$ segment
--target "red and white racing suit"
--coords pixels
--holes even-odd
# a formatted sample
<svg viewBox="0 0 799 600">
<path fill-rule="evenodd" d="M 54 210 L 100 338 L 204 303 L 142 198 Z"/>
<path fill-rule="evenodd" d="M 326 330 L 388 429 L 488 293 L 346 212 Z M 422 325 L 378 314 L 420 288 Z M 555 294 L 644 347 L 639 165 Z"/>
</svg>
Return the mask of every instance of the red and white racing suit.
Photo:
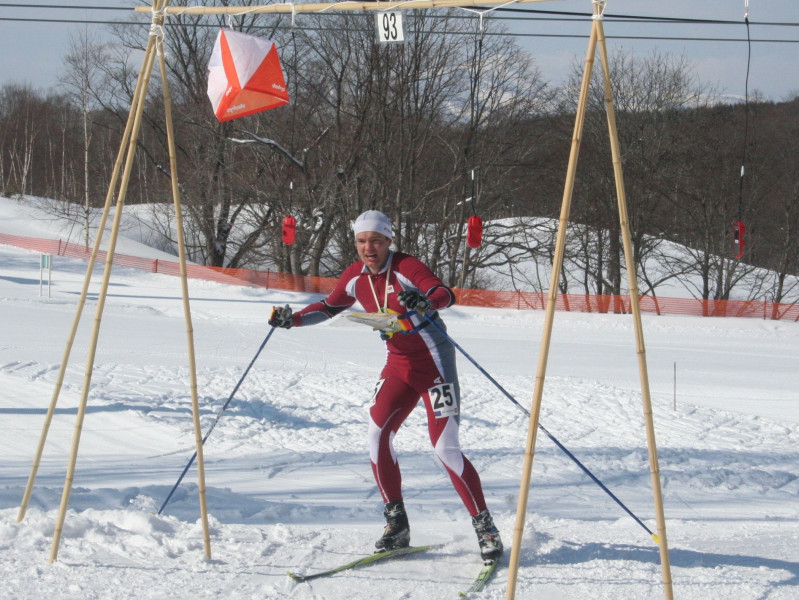
<svg viewBox="0 0 799 600">
<path fill-rule="evenodd" d="M 417 332 L 406 334 L 397 333 L 386 340 L 387 360 L 375 389 L 370 410 L 369 441 L 373 473 L 384 502 L 402 501 L 401 475 L 393 444 L 393 437 L 422 397 L 427 411 L 429 435 L 437 456 L 444 466 L 469 513 L 473 516 L 484 510 L 486 506 L 479 475 L 460 449 L 459 436 L 460 393 L 455 360 L 455 348 L 443 333 L 422 317 L 414 315 L 410 317 L 413 328 L 422 327 Z M 455 300 L 453 292 L 421 261 L 407 254 L 392 252 L 380 273 L 372 275 L 360 260 L 344 270 L 335 288 L 323 301 L 313 303 L 293 315 L 293 326 L 312 325 L 331 318 L 359 302 L 367 312 L 378 312 L 388 309 L 401 313 L 408 311 L 398 302 L 397 293 L 403 290 L 415 290 L 425 295 L 432 304 L 426 312 L 442 330 L 447 331 L 436 311 L 451 306 Z"/>
</svg>

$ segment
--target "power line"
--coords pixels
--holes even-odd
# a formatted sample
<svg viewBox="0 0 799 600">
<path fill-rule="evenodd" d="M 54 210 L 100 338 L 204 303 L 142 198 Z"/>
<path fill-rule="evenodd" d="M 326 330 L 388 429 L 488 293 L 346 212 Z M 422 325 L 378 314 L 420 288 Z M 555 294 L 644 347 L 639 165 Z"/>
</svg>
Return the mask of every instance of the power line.
<svg viewBox="0 0 799 600">
<path fill-rule="evenodd" d="M 745 38 L 713 37 L 654 36 L 653 36 L 605 35 L 607 40 L 641 40 L 664 41 L 713 42 L 739 42 L 792 44 L 799 43 L 799 39 L 761 38 L 753 38 L 749 41 Z M 149 27 L 150 21 L 135 22 L 117 21 L 45 18 L 41 19 L 0 17 L 0 22 L 50 23 L 71 24 L 108 25 Z M 545 38 L 586 39 L 588 35 L 582 34 L 524 33 L 520 32 L 485 32 L 486 36 L 530 38 Z M 371 29 L 366 29 L 335 27 L 319 27 L 295 26 L 295 30 L 306 31 L 371 31 Z M 420 34 L 440 34 L 473 36 L 473 32 L 461 32 L 426 30 L 419 30 Z M 219 24 L 210 24 L 194 23 L 192 27 L 218 28 Z M 265 27 L 253 26 L 252 29 L 273 29 L 273 27 Z M 170 27 L 167 21 L 166 28 Z"/>
<path fill-rule="evenodd" d="M 140 23 L 117 21 L 88 20 L 84 19 L 64 19 L 46 18 L 38 19 L 5 17 L 0 17 L 0 21 L 9 22 L 40 23 L 52 23 L 106 25 L 125 25 L 148 26 L 149 28 L 150 23 L 149 21 Z"/>
<path fill-rule="evenodd" d="M 788 44 L 799 43 L 799 39 L 787 39 L 764 37 L 747 39 L 741 38 L 701 36 L 605 35 L 608 40 L 634 40 L 704 42 L 739 42 Z M 513 14 L 550 15 L 545 17 L 534 16 L 526 17 L 514 16 L 502 17 L 495 14 L 490 15 L 492 19 L 516 22 L 539 21 L 581 22 L 590 20 L 593 16 L 588 13 L 502 7 L 495 10 Z M 740 21 L 630 15 L 620 15 L 604 14 L 605 19 L 613 22 L 624 23 L 676 25 L 680 24 L 717 25 L 741 25 Z M 93 19 L 46 18 L 24 17 L 0 17 L 0 22 L 44 23 L 138 26 L 149 26 L 150 21 L 113 21 Z M 123 11 L 130 13 L 131 9 L 127 7 L 47 4 L 0 3 L 0 9 L 5 8 Z M 486 32 L 486 35 L 531 38 L 585 39 L 588 35 L 582 34 L 529 33 L 521 32 Z M 353 31 L 359 28 L 329 28 L 304 26 L 294 28 L 306 31 Z M 794 27 L 799 27 L 799 23 L 761 22 L 750 21 L 750 25 Z M 462 33 L 428 30 L 419 33 L 429 34 L 472 35 L 467 32 Z M 217 24 L 196 23 L 192 26 L 216 28 Z M 328 13 L 314 15 L 322 17 L 330 17 L 338 15 Z M 456 18 L 473 19 L 473 16 L 456 16 Z M 361 17 L 362 15 L 347 13 L 351 17 Z M 168 19 L 165 26 L 169 27 L 170 22 Z"/>
<path fill-rule="evenodd" d="M 13 3 L 0 3 L 0 8 L 23 8 L 28 9 L 32 8 L 43 9 L 69 9 L 92 10 L 108 10 L 132 12 L 130 7 L 95 6 L 86 6 L 43 4 Z"/>
<path fill-rule="evenodd" d="M 554 18 L 518 17 L 500 17 L 495 14 L 490 15 L 492 19 L 521 21 L 530 20 L 578 22 L 589 21 L 593 18 L 593 13 L 568 11 L 560 11 L 511 7 L 501 7 L 490 10 L 494 13 L 503 12 L 514 14 L 554 15 Z M 616 22 L 667 24 L 740 25 L 742 21 L 713 19 L 700 19 L 685 17 L 666 17 L 604 13 L 604 20 Z M 0 8 L 50 9 L 67 10 L 99 10 L 132 12 L 130 7 L 82 5 L 48 4 L 10 3 L 0 3 Z M 749 21 L 749 25 L 799 27 L 799 23 L 789 22 Z M 333 13 L 315 13 L 320 16 L 334 16 Z M 242 11 L 246 13 L 246 6 L 242 6 Z M 464 19 L 471 19 L 471 16 L 463 16 Z M 353 13 L 348 14 L 352 16 L 361 16 Z M 35 22 L 40 19 L 30 19 Z M 169 15 L 173 17 L 178 15 Z"/>
<path fill-rule="evenodd" d="M 607 40 L 672 41 L 703 42 L 721 42 L 725 43 L 738 42 L 792 44 L 799 44 L 799 39 L 759 38 L 748 40 L 744 38 L 714 37 L 651 36 L 606 35 Z M 150 21 L 137 22 L 69 19 L 39 19 L 0 17 L 0 22 L 56 23 L 69 24 L 112 25 L 150 27 Z M 562 34 L 540 33 L 502 32 L 486 32 L 485 36 L 532 38 L 588 39 L 588 34 Z M 303 31 L 335 31 L 346 32 L 359 31 L 368 32 L 372 29 L 367 29 L 336 27 L 319 27 L 295 26 L 294 30 Z M 473 36 L 474 32 L 461 32 L 426 30 L 419 30 L 419 34 L 439 34 Z M 194 23 L 191 27 L 219 28 L 219 24 L 210 24 Z M 252 29 L 265 29 L 274 30 L 271 26 L 253 26 Z M 169 25 L 168 21 L 165 25 L 168 31 Z"/>
<path fill-rule="evenodd" d="M 605 13 L 602 18 L 616 22 L 656 23 L 685 24 L 726 25 L 741 25 L 743 21 L 711 19 L 699 19 L 684 17 L 665 17 L 634 15 L 617 15 Z M 493 10 L 505 12 L 524 14 L 537 14 L 556 15 L 560 17 L 577 17 L 564 20 L 579 22 L 584 20 L 589 21 L 593 19 L 593 13 L 561 11 L 551 11 L 536 9 L 502 7 Z M 758 22 L 749 20 L 749 25 L 774 26 L 799 26 L 799 23 L 785 22 Z M 563 20 L 558 18 L 549 20 Z"/>
</svg>

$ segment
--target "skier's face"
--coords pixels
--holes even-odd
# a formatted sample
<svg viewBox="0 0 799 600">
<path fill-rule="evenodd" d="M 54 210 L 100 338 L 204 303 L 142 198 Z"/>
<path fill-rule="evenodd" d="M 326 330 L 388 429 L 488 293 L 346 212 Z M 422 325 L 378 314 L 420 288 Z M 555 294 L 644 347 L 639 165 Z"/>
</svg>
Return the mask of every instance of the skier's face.
<svg viewBox="0 0 799 600">
<path fill-rule="evenodd" d="M 356 235 L 355 239 L 356 243 L 356 249 L 359 257 L 370 271 L 375 274 L 379 272 L 385 264 L 388 258 L 390 250 L 391 239 L 377 232 L 363 232 Z"/>
</svg>

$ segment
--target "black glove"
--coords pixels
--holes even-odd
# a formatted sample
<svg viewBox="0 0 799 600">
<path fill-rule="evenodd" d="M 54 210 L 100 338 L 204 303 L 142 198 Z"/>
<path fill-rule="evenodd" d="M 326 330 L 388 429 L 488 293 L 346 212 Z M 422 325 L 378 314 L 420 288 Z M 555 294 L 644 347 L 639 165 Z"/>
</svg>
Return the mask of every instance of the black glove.
<svg viewBox="0 0 799 600">
<path fill-rule="evenodd" d="M 397 297 L 400 304 L 410 310 L 425 311 L 429 309 L 432 305 L 429 299 L 423 294 L 415 290 L 403 290 L 398 293 Z"/>
<path fill-rule="evenodd" d="M 275 328 L 279 327 L 288 329 L 292 327 L 293 323 L 292 309 L 291 309 L 288 304 L 283 307 L 274 306 L 268 324 Z"/>
</svg>

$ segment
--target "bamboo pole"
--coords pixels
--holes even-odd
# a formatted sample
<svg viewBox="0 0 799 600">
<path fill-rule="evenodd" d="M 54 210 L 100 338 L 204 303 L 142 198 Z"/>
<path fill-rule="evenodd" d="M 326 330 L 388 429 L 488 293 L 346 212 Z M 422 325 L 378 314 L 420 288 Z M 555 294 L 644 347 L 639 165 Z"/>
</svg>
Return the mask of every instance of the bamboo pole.
<svg viewBox="0 0 799 600">
<path fill-rule="evenodd" d="M 310 13 L 361 11 L 390 11 L 414 9 L 476 7 L 498 5 L 548 2 L 553 0 L 393 0 L 395 1 L 379 2 L 370 1 L 364 2 L 349 1 L 326 3 L 316 3 L 294 4 L 288 3 L 251 6 L 210 6 L 168 7 L 163 11 L 167 16 L 182 15 L 244 15 L 278 13 L 289 13 L 293 14 Z M 152 12 L 153 8 L 146 6 L 136 6 L 133 11 L 141 13 L 147 13 Z"/>
<path fill-rule="evenodd" d="M 555 310 L 558 287 L 562 268 L 567 228 L 586 111 L 592 70 L 594 61 L 597 38 L 596 20 L 591 31 L 580 92 L 559 222 L 558 233 L 548 296 L 533 398 L 533 409 L 530 414 L 530 418 L 523 470 L 520 487 L 513 541 L 510 559 L 506 600 L 512 600 L 515 596 L 523 533 L 525 521 L 536 440 Z"/>
<path fill-rule="evenodd" d="M 659 546 L 664 593 L 667 600 L 673 599 L 673 592 L 659 469 L 645 348 L 637 280 L 637 270 L 633 255 L 621 158 L 610 77 L 610 69 L 602 21 L 598 19 L 596 23 L 604 83 L 605 103 L 609 132 L 621 230 L 628 278 L 629 292 L 635 327 L 637 354 L 647 438 L 651 477 L 653 489 L 658 534 L 654 537 Z"/>
<path fill-rule="evenodd" d="M 157 38 L 159 65 L 162 82 L 164 102 L 173 201 L 175 209 L 184 315 L 187 337 L 192 409 L 198 472 L 198 484 L 205 557 L 211 559 L 211 549 L 206 497 L 203 445 L 198 398 L 194 339 L 187 280 L 186 257 L 180 194 L 179 190 L 174 130 L 172 114 L 172 101 L 169 86 L 165 60 L 162 46 L 163 38 Z"/>
<path fill-rule="evenodd" d="M 51 564 L 56 559 L 72 485 L 77 459 L 77 455 L 86 407 L 102 317 L 104 308 L 122 212 L 131 173 L 146 94 L 141 92 L 137 106 L 131 106 L 131 112 L 135 111 L 135 119 L 131 133 L 125 166 L 117 202 L 107 254 L 103 279 L 95 315 L 94 327 L 92 332 L 84 377 L 82 392 L 74 429 L 72 447 L 57 521 L 54 532 L 49 561 Z M 140 77 L 144 77 L 143 89 L 147 89 L 156 53 L 154 38 L 151 34 L 145 53 L 144 65 Z M 156 5 L 161 6 L 161 0 L 156 0 Z"/>
<path fill-rule="evenodd" d="M 55 386 L 42 429 L 34 460 L 20 507 L 16 522 L 21 522 L 24 518 L 27 510 L 49 430 L 63 384 L 65 373 L 84 308 L 93 271 L 101 243 L 124 158 L 126 149 L 134 121 L 134 113 L 130 111 L 123 135 L 116 161 L 113 168 L 104 207 L 98 227 L 94 246 L 88 262 L 81 293 L 77 306 L 75 315 L 62 358 Z M 142 72 L 140 72 L 133 98 L 132 104 L 136 105 L 140 96 L 144 91 L 142 84 Z"/>
</svg>

